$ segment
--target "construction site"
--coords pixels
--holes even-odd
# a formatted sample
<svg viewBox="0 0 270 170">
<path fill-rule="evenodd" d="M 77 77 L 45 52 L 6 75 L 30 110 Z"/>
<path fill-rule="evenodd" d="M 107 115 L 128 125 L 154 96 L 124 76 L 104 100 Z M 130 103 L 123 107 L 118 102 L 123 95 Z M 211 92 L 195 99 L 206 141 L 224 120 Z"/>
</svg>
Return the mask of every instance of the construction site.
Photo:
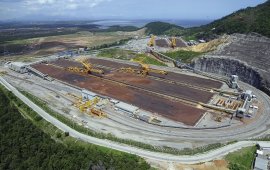
<svg viewBox="0 0 270 170">
<path fill-rule="evenodd" d="M 264 109 L 268 105 L 268 100 L 261 100 L 262 96 L 256 89 L 239 81 L 237 74 L 229 77 L 223 77 L 198 71 L 180 63 L 181 67 L 177 68 L 179 63 L 155 50 L 157 46 L 163 47 L 165 42 L 168 49 L 186 45 L 180 38 L 175 37 L 164 39 L 151 36 L 148 41 L 148 53 L 159 60 L 175 63 L 175 67 L 156 66 L 143 63 L 143 61 L 128 61 L 98 57 L 92 55 L 60 56 L 52 56 L 31 63 L 15 62 L 6 62 L 3 76 L 7 81 L 19 89 L 36 96 L 56 112 L 69 118 L 80 125 L 95 131 L 114 135 L 119 138 L 130 139 L 161 147 L 166 146 L 179 149 L 196 147 L 217 142 L 225 142 L 234 139 L 241 139 L 255 135 L 252 128 L 264 124 L 263 115 L 267 114 Z"/>
</svg>

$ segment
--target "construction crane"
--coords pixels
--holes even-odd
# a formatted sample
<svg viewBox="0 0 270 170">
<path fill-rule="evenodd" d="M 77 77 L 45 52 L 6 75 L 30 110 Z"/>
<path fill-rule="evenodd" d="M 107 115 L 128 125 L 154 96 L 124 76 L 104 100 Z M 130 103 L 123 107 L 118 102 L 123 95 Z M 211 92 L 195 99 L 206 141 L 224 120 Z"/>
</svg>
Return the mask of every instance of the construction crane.
<svg viewBox="0 0 270 170">
<path fill-rule="evenodd" d="M 177 46 L 176 41 L 176 37 L 172 37 L 171 40 L 171 47 L 174 48 Z"/>
<path fill-rule="evenodd" d="M 155 37 L 156 36 L 152 35 L 151 34 L 150 39 L 148 43 L 148 46 L 151 47 L 153 47 L 155 44 Z"/>
<path fill-rule="evenodd" d="M 80 73 L 91 74 L 95 73 L 100 75 L 105 73 L 104 72 L 104 71 L 100 69 L 97 69 L 93 68 L 92 64 L 87 61 L 87 59 L 82 59 L 80 60 L 76 60 L 79 61 L 83 66 L 83 68 L 75 67 L 69 67 L 67 68 L 69 71 L 76 72 Z"/>
</svg>

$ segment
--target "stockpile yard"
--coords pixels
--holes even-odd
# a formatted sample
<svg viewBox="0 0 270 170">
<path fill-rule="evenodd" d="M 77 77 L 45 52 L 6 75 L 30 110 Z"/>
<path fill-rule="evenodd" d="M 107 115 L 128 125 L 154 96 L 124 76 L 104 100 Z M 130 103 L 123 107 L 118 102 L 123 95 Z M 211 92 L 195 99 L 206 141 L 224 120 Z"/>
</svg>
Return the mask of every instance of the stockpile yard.
<svg viewBox="0 0 270 170">
<path fill-rule="evenodd" d="M 163 47 L 168 48 L 169 46 L 168 41 L 167 43 L 166 39 L 159 39 L 155 40 L 155 45 L 159 47 Z"/>
<path fill-rule="evenodd" d="M 159 75 L 155 73 L 150 73 L 146 76 L 142 76 L 134 73 L 120 72 L 121 68 L 127 68 L 140 69 L 140 66 L 127 64 L 101 59 L 92 58 L 87 61 L 92 64 L 95 69 L 99 69 L 104 71 L 104 74 L 100 75 L 90 74 L 85 74 L 68 70 L 69 67 L 83 67 L 81 63 L 73 60 L 61 59 L 52 62 L 36 64 L 31 67 L 33 67 L 41 72 L 61 81 L 83 88 L 87 89 L 98 94 L 110 97 L 131 104 L 140 108 L 141 109 L 155 113 L 169 119 L 183 123 L 187 125 L 194 126 L 200 119 L 206 110 L 197 107 L 197 102 L 208 103 L 215 94 L 209 91 L 214 88 L 221 88 L 222 83 L 217 81 L 188 75 L 169 72 L 165 75 Z"/>
<path fill-rule="evenodd" d="M 176 47 L 187 47 L 187 45 L 181 38 L 177 38 L 175 39 L 176 41 Z M 170 41 L 172 41 L 172 38 L 169 38 Z"/>
</svg>

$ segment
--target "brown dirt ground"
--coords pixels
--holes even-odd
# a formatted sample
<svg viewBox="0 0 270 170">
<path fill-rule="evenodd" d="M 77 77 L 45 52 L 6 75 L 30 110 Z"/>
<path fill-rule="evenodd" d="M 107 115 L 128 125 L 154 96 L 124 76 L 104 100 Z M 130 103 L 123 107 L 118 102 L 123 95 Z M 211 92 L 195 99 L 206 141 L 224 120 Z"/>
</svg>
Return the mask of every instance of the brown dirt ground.
<svg viewBox="0 0 270 170">
<path fill-rule="evenodd" d="M 222 85 L 222 83 L 217 81 L 203 78 L 191 76 L 183 74 L 179 74 L 171 72 L 169 72 L 166 76 L 162 77 L 168 80 L 172 80 L 189 84 L 195 85 L 200 87 L 211 88 L 220 88 Z M 139 67 L 128 65 L 129 64 L 118 63 L 111 61 L 100 59 L 89 59 L 89 63 L 90 62 L 94 64 L 103 65 L 109 67 L 118 69 L 122 67 L 128 67 L 135 68 L 139 68 Z"/>
<path fill-rule="evenodd" d="M 34 66 L 32 66 L 42 72 L 47 74 L 55 78 L 74 85 L 79 87 L 88 89 L 102 95 L 108 96 L 129 103 L 131 103 L 145 110 L 160 114 L 160 115 L 176 121 L 178 121 L 188 125 L 195 125 L 196 123 L 201 117 L 205 111 L 201 109 L 196 108 L 189 106 L 177 101 L 169 100 L 165 98 L 152 94 L 140 91 L 135 89 L 110 82 L 108 82 L 100 78 L 74 73 L 69 72 L 51 65 L 42 64 L 38 64 Z"/>
<path fill-rule="evenodd" d="M 224 160 L 214 160 L 214 161 L 202 163 L 200 164 L 189 165 L 187 164 L 173 163 L 173 168 L 176 170 L 228 170 L 227 165 L 228 167 L 228 163 Z M 170 163 L 164 162 L 159 162 L 146 159 L 147 162 L 155 168 L 157 169 L 164 170 L 168 170 L 170 167 Z"/>
<path fill-rule="evenodd" d="M 169 46 L 166 40 L 164 39 L 159 39 L 155 41 L 155 45 L 161 47 L 169 47 Z"/>
</svg>

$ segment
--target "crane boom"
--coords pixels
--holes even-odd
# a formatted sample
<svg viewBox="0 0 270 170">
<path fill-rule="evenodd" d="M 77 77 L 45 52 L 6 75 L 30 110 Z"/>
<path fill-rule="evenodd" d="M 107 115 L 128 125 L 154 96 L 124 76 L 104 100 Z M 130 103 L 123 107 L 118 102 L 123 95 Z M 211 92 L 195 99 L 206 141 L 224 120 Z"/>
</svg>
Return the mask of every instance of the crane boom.
<svg viewBox="0 0 270 170">
<path fill-rule="evenodd" d="M 155 36 L 153 35 L 152 34 L 148 43 L 148 46 L 153 47 L 155 44 Z"/>
<path fill-rule="evenodd" d="M 177 44 L 176 43 L 176 37 L 172 37 L 171 42 L 171 47 L 174 48 L 175 48 Z"/>
<path fill-rule="evenodd" d="M 93 74 L 91 73 L 104 74 L 104 71 L 100 69 L 97 69 L 93 68 L 92 64 L 90 63 L 85 59 L 76 60 L 82 64 L 83 68 L 75 67 L 68 67 L 67 69 L 70 71 L 82 73 Z"/>
</svg>

